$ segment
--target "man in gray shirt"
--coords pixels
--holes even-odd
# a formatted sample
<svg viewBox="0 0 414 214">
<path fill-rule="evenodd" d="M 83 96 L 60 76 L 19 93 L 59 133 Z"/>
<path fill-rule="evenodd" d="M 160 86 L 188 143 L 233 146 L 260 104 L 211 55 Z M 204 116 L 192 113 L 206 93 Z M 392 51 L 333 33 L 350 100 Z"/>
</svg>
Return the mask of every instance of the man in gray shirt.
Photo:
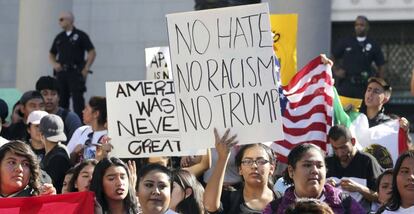
<svg viewBox="0 0 414 214">
<path fill-rule="evenodd" d="M 50 76 L 43 76 L 39 78 L 36 84 L 36 90 L 41 93 L 44 99 L 45 105 L 45 110 L 50 114 L 55 114 L 61 117 L 64 122 L 64 131 L 67 138 L 69 140 L 76 129 L 83 125 L 78 115 L 70 111 L 58 106 L 59 102 L 59 85 L 58 81 L 54 78 Z M 62 142 L 66 145 L 68 142 Z"/>
</svg>

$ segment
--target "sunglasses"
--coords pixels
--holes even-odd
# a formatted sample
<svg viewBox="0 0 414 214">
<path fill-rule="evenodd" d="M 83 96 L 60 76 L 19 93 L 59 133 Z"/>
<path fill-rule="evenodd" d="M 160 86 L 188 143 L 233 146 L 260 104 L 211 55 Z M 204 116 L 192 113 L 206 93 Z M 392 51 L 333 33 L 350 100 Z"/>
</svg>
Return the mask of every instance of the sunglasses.
<svg viewBox="0 0 414 214">
<path fill-rule="evenodd" d="M 391 89 L 391 87 L 384 79 L 375 77 L 372 77 L 368 79 L 368 84 L 374 82 L 378 83 L 378 84 L 382 86 L 385 91 L 390 91 Z"/>
<path fill-rule="evenodd" d="M 59 18 L 60 23 L 61 22 L 64 21 L 65 18 Z"/>
</svg>

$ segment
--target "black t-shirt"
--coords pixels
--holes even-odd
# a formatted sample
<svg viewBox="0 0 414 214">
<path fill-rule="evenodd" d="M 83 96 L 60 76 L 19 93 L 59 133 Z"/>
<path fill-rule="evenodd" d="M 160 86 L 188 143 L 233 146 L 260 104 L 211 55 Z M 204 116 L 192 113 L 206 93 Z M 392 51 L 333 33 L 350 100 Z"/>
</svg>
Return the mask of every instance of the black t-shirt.
<svg viewBox="0 0 414 214">
<path fill-rule="evenodd" d="M 42 170 L 43 169 L 50 176 L 53 182 L 53 184 L 57 191 L 57 193 L 61 193 L 64 177 L 66 172 L 70 167 L 70 161 L 66 147 L 62 145 L 59 143 L 49 152 L 45 155 L 40 164 Z"/>
<path fill-rule="evenodd" d="M 43 149 L 34 149 L 30 144 L 30 146 L 32 150 L 35 154 L 36 155 L 39 162 L 41 162 L 45 155 L 45 151 L 44 147 Z"/>
<path fill-rule="evenodd" d="M 386 114 L 383 112 L 385 112 L 385 108 L 383 106 L 378 113 L 372 118 L 368 118 L 369 129 L 370 128 L 381 124 L 392 120 L 392 118 Z M 366 115 L 367 115 L 367 108 L 365 103 L 363 102 L 360 109 L 360 112 Z"/>
<path fill-rule="evenodd" d="M 326 178 L 333 177 L 341 178 L 344 177 L 353 177 L 365 179 L 367 180 L 367 187 L 372 190 L 376 190 L 375 189 L 376 178 L 382 173 L 382 169 L 375 158 L 371 155 L 367 153 L 358 151 L 352 160 L 350 164 L 345 168 L 342 167 L 339 160 L 336 156 L 326 158 L 327 170 Z"/>
<path fill-rule="evenodd" d="M 347 37 L 349 38 L 342 39 L 334 49 L 333 52 L 333 56 L 337 59 L 342 59 L 342 62 L 339 66 L 343 68 L 346 72 L 346 78 L 355 77 L 360 78 L 363 72 L 367 72 L 368 77 L 375 76 L 375 74 L 372 70 L 372 63 L 374 62 L 378 66 L 385 64 L 384 57 L 379 45 L 372 40 L 368 36 L 363 42 L 359 42 L 355 37 Z"/>
<path fill-rule="evenodd" d="M 11 124 L 10 126 L 5 129 L 4 128 L 3 137 L 9 140 L 20 140 L 28 143 L 29 135 L 27 132 L 27 126 L 23 121 L 19 121 L 19 122 Z"/>
<path fill-rule="evenodd" d="M 85 51 L 89 51 L 95 48 L 94 47 L 88 35 L 82 31 L 77 29 L 74 27 L 70 35 L 68 37 L 65 31 L 58 34 L 54 40 L 50 51 L 53 55 L 57 56 L 57 61 L 65 65 L 83 65 L 85 58 Z"/>
<path fill-rule="evenodd" d="M 235 191 L 222 191 L 221 202 L 220 207 L 217 211 L 213 212 L 209 212 L 207 213 L 214 214 L 231 214 L 235 213 L 242 214 L 260 214 L 264 211 L 262 210 L 254 210 L 247 206 L 244 200 L 243 193 L 243 188 L 239 189 L 241 190 Z M 274 197 L 272 202 L 269 203 L 271 203 L 275 201 L 276 200 L 281 197 L 281 196 L 280 192 L 278 195 L 274 194 Z"/>
</svg>

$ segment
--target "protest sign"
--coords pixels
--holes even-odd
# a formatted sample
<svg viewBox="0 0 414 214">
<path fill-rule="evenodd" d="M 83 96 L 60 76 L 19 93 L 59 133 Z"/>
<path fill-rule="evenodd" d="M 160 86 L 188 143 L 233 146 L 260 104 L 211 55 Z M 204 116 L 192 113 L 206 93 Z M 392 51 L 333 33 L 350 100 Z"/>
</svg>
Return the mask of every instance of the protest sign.
<svg viewBox="0 0 414 214">
<path fill-rule="evenodd" d="M 174 91 L 173 80 L 149 80 L 146 81 L 106 82 L 106 88 L 108 119 L 108 135 L 112 138 L 111 142 L 114 146 L 113 155 L 120 158 L 181 155 L 182 147 L 180 143 L 179 127 L 176 116 Z"/>
<path fill-rule="evenodd" d="M 292 77 L 296 74 L 297 68 L 297 49 L 296 45 L 297 38 L 298 14 L 273 14 L 269 17 L 271 18 L 271 27 L 273 39 L 273 46 L 277 56 L 279 58 L 280 68 L 281 81 L 282 85 L 287 85 Z"/>
<path fill-rule="evenodd" d="M 47 214 L 51 213 L 58 214 L 66 214 L 89 213 L 94 213 L 94 193 L 89 191 L 81 192 L 44 196 L 23 197 L 7 198 L 0 198 L 0 213 L 15 214 Z"/>
<path fill-rule="evenodd" d="M 151 48 L 146 48 L 145 50 L 146 60 L 147 76 L 146 80 L 157 79 L 172 79 L 170 61 L 169 47 L 153 47 Z"/>
<path fill-rule="evenodd" d="M 201 11 L 172 14 L 167 15 L 167 23 L 169 36 L 171 63 L 176 95 L 177 114 L 180 126 L 181 140 L 194 148 L 208 148 L 214 147 L 214 138 L 213 129 L 218 128 L 220 135 L 228 128 L 232 129 L 231 133 L 236 133 L 240 144 L 256 143 L 281 139 L 283 135 L 281 121 L 278 88 L 275 71 L 275 57 L 273 53 L 273 43 L 270 26 L 268 4 L 254 4 L 250 5 Z"/>
</svg>

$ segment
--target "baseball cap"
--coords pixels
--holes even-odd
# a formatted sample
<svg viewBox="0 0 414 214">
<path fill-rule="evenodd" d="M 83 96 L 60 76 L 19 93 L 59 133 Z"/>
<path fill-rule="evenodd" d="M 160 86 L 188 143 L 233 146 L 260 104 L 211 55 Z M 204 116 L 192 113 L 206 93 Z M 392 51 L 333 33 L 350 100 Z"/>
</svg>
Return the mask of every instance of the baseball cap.
<svg viewBox="0 0 414 214">
<path fill-rule="evenodd" d="M 6 118 L 8 115 L 8 106 L 6 102 L 2 99 L 0 97 L 0 118 L 2 122 L 3 123 L 4 123 Z"/>
<path fill-rule="evenodd" d="M 381 86 L 384 90 L 385 91 L 391 92 L 392 91 L 392 87 L 383 79 L 378 77 L 372 77 L 368 79 L 368 84 L 373 83 L 371 82 L 375 82 Z"/>
<path fill-rule="evenodd" d="M 45 111 L 37 110 L 32 112 L 31 112 L 28 117 L 27 122 L 27 124 L 40 124 L 40 120 L 45 116 L 49 114 Z"/>
<path fill-rule="evenodd" d="M 20 103 L 23 105 L 25 105 L 29 100 L 34 99 L 42 99 L 43 101 L 43 98 L 41 94 L 40 93 L 40 92 L 33 90 L 29 91 L 28 91 L 23 94 L 20 99 Z"/>
<path fill-rule="evenodd" d="M 64 132 L 64 124 L 62 120 L 59 116 L 52 114 L 48 114 L 41 119 L 39 127 L 40 131 L 45 137 L 48 141 L 54 142 L 58 142 L 65 141 L 67 140 L 66 136 Z"/>
</svg>

